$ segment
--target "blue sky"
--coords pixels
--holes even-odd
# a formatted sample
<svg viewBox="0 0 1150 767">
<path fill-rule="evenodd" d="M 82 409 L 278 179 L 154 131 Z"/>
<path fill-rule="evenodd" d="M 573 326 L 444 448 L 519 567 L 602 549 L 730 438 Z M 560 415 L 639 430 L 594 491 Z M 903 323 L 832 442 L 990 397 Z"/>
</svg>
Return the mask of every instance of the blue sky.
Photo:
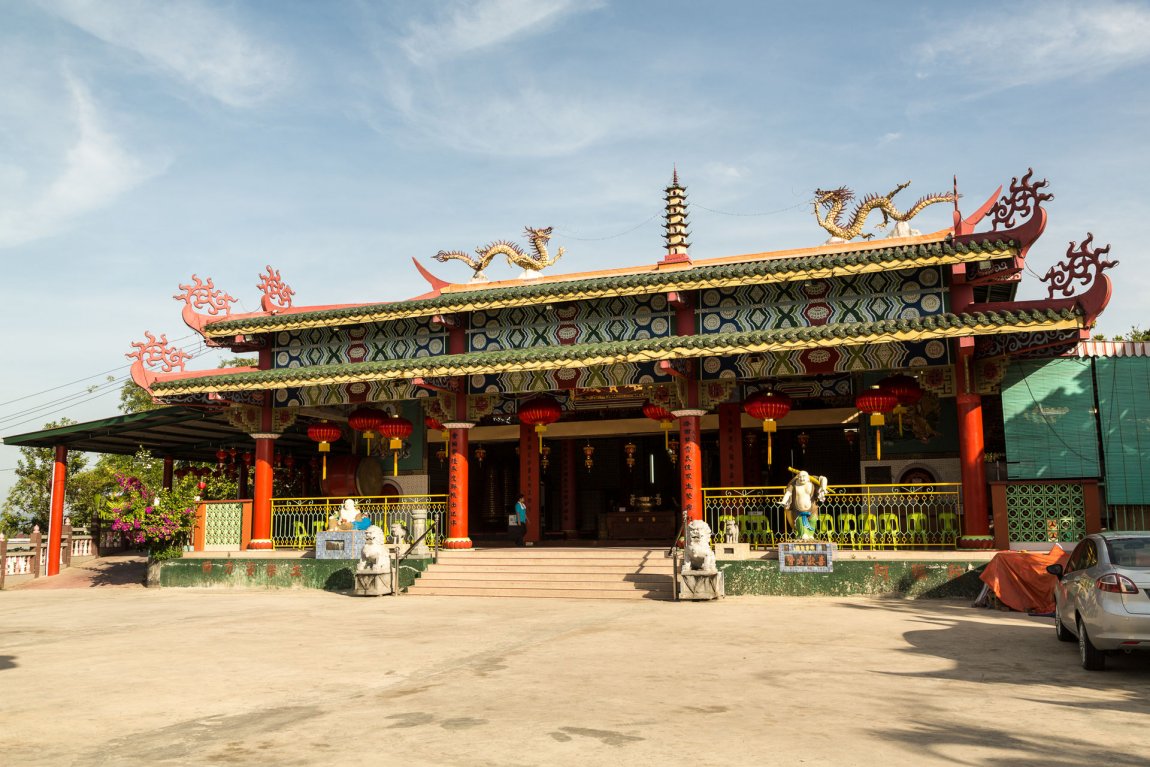
<svg viewBox="0 0 1150 767">
<path fill-rule="evenodd" d="M 0 434 L 24 433 L 63 415 L 82 421 L 115 414 L 117 384 L 87 394 L 83 388 L 128 373 L 124 352 L 149 329 L 196 349 L 171 294 L 195 272 L 240 299 L 238 312 L 259 308 L 258 276 L 270 263 L 296 291 L 296 305 L 401 299 L 426 290 L 409 259 L 415 255 L 446 279 L 465 281 L 466 267 L 430 261 L 438 249 L 466 249 L 500 238 L 518 239 L 524 225 L 556 227 L 552 246 L 568 250 L 559 272 L 655 262 L 662 255 L 661 192 L 676 165 L 689 193 L 692 255 L 699 258 L 821 244 L 826 238 L 805 203 L 814 188 L 848 185 L 859 192 L 883 192 L 910 178 L 905 203 L 928 191 L 947 191 L 956 173 L 967 211 L 1030 166 L 1051 182 L 1050 225 L 1028 262 L 1041 275 L 1090 230 L 1119 257 L 1115 296 L 1098 329 L 1111 334 L 1150 323 L 1140 308 L 1149 281 L 1138 252 L 1150 158 L 1150 4 L 1125 2 L 822 3 L 515 0 L 401 2 L 270 0 L 13 0 L 0 6 L 0 313 L 0 340 L 7 355 L 0 376 Z M 923 232 L 949 225 L 949 210 L 937 205 L 915 220 Z M 18 452 L 0 448 L 0 493 L 6 494 Z M 1035 275 L 1026 275 L 1022 297 L 1046 295 Z M 190 366 L 214 367 L 221 354 L 204 351 Z M 515 274 L 502 263 L 488 271 L 493 280 Z"/>
</svg>

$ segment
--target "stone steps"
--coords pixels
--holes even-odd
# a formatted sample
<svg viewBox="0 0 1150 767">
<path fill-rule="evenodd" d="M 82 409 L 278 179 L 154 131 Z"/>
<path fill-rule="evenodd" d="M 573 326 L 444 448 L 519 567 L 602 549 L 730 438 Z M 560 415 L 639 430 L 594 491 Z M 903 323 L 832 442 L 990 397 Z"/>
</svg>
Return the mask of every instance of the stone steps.
<svg viewBox="0 0 1150 767">
<path fill-rule="evenodd" d="M 437 563 L 429 567 L 409 590 L 408 594 L 425 595 L 605 599 L 672 599 L 673 562 L 659 549 L 589 549 L 532 547 L 524 549 L 483 549 L 459 551 L 441 551 Z"/>
</svg>

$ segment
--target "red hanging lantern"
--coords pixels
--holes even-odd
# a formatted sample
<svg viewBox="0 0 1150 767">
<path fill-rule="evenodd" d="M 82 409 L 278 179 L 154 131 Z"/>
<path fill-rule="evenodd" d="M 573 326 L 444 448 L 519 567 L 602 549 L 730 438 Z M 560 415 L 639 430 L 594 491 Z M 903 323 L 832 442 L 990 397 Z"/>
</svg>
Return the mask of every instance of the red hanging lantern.
<svg viewBox="0 0 1150 767">
<path fill-rule="evenodd" d="M 426 416 L 424 421 L 425 428 L 430 431 L 437 430 L 441 432 L 441 436 L 443 440 L 445 448 L 449 447 L 449 432 L 440 421 L 432 416 Z M 447 453 L 442 447 L 437 453 L 443 452 L 445 458 Z"/>
<path fill-rule="evenodd" d="M 749 396 L 744 402 L 744 410 L 752 417 L 763 421 L 763 430 L 768 437 L 767 461 L 769 467 L 772 463 L 773 453 L 773 443 L 772 436 L 777 430 L 777 421 L 788 415 L 793 403 L 792 398 L 785 393 L 770 390 L 757 392 Z"/>
<path fill-rule="evenodd" d="M 371 454 L 371 444 L 382 423 L 387 419 L 387 414 L 377 409 L 368 407 L 359 407 L 348 416 L 348 424 L 354 430 L 362 433 L 367 443 L 367 455 Z"/>
<path fill-rule="evenodd" d="M 218 465 L 222 468 L 227 459 L 228 455 L 227 450 L 221 448 L 216 451 L 216 457 Z"/>
<path fill-rule="evenodd" d="M 892 411 L 899 404 L 898 399 L 894 394 L 879 386 L 875 386 L 860 394 L 856 398 L 855 404 L 859 411 L 869 413 L 870 417 L 869 424 L 876 429 L 876 460 L 881 460 L 881 429 L 885 424 L 884 414 Z"/>
<path fill-rule="evenodd" d="M 669 450 L 669 434 L 673 427 L 674 423 L 674 415 L 668 410 L 657 404 L 647 401 L 643 406 L 642 410 L 645 417 L 660 422 L 660 428 L 664 432 L 665 448 Z"/>
<path fill-rule="evenodd" d="M 540 395 L 524 402 L 519 405 L 518 412 L 519 418 L 522 423 L 534 426 L 536 432 L 539 436 L 539 449 L 542 454 L 542 445 L 543 435 L 548 425 L 559 420 L 562 410 L 558 402 L 553 398 L 547 395 Z"/>
<path fill-rule="evenodd" d="M 318 450 L 323 457 L 322 479 L 326 480 L 326 454 L 330 452 L 332 442 L 339 439 L 342 435 L 341 428 L 324 420 L 323 422 L 310 424 L 307 431 L 309 439 L 319 443 Z"/>
<path fill-rule="evenodd" d="M 400 416 L 394 416 L 383 420 L 379 428 L 380 435 L 389 439 L 389 448 L 393 453 L 393 476 L 398 476 L 398 455 L 403 446 L 403 440 L 407 439 L 412 434 L 414 427 L 410 421 Z"/>
<path fill-rule="evenodd" d="M 900 437 L 903 433 L 902 415 L 914 408 L 922 398 L 924 393 L 915 378 L 904 374 L 896 374 L 883 379 L 879 382 L 879 386 L 894 395 L 898 398 L 898 403 L 893 412 L 898 416 L 899 430 Z"/>
</svg>

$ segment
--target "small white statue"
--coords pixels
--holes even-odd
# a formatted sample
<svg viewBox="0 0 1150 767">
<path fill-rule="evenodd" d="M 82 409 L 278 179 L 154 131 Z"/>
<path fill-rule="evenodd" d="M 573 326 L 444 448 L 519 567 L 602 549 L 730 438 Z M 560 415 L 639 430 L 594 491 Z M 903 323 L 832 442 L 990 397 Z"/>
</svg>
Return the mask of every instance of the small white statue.
<svg viewBox="0 0 1150 767">
<path fill-rule="evenodd" d="M 738 524 L 734 518 L 729 518 L 725 521 L 724 530 L 724 543 L 729 544 L 736 544 L 739 542 L 740 530 Z"/>
<path fill-rule="evenodd" d="M 371 573 L 375 574 L 390 572 L 391 566 L 389 551 L 384 544 L 384 535 L 382 529 L 376 525 L 372 525 L 365 530 L 365 542 L 360 554 L 356 570 L 357 573 Z"/>
<path fill-rule="evenodd" d="M 407 532 L 405 527 L 399 522 L 394 522 L 390 525 L 391 539 L 391 543 L 396 544 L 401 544 L 406 540 Z"/>
<path fill-rule="evenodd" d="M 356 519 L 358 511 L 354 500 L 349 498 L 343 502 L 340 512 L 340 521 L 343 523 L 352 524 Z"/>
<path fill-rule="evenodd" d="M 705 572 L 710 573 L 716 572 L 716 558 L 711 546 L 711 530 L 707 522 L 700 520 L 692 520 L 687 527 L 682 570 L 684 574 Z"/>
</svg>

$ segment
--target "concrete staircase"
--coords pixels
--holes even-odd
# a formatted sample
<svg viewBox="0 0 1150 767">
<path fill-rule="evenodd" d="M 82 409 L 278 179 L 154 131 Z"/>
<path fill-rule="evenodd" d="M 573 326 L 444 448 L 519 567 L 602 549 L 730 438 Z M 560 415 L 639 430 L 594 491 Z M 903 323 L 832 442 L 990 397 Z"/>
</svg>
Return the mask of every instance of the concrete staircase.
<svg viewBox="0 0 1150 767">
<path fill-rule="evenodd" d="M 586 599 L 672 599 L 673 561 L 665 556 L 665 549 L 633 548 L 560 548 L 528 547 L 481 549 L 459 551 L 441 550 L 436 564 L 430 566 L 406 593 L 414 595 L 581 598 Z"/>
</svg>

